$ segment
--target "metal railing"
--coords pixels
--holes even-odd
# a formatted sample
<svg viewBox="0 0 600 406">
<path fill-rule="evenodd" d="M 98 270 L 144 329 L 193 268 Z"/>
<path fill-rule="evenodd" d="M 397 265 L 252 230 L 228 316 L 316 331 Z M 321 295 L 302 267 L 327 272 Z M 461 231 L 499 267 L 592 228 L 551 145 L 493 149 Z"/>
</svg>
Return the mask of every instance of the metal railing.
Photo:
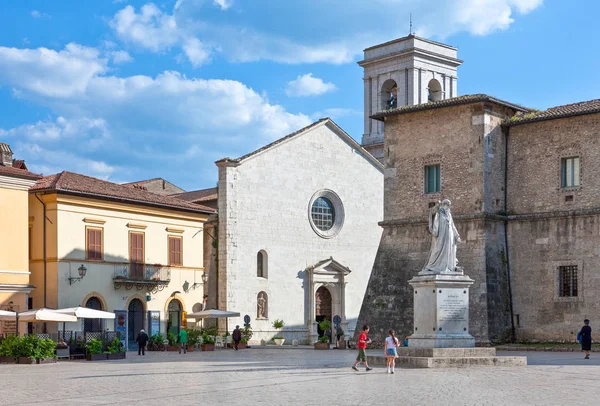
<svg viewBox="0 0 600 406">
<path fill-rule="evenodd" d="M 171 277 L 171 269 L 169 266 L 165 266 L 158 264 L 153 265 L 136 263 L 127 263 L 123 264 L 115 265 L 114 269 L 113 278 L 114 281 L 122 280 L 125 281 L 138 281 L 149 282 L 153 281 L 160 282 L 170 281 Z"/>
</svg>

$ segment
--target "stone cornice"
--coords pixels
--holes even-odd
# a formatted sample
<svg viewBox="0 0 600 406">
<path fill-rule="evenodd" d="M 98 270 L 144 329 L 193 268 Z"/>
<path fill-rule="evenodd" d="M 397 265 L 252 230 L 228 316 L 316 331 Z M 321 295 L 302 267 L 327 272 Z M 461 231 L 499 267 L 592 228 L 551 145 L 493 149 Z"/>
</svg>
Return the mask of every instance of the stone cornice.
<svg viewBox="0 0 600 406">
<path fill-rule="evenodd" d="M 36 179 L 28 179 L 19 177 L 5 176 L 0 175 L 0 188 L 5 188 L 19 190 L 24 190 L 26 191 L 36 183 Z"/>
</svg>

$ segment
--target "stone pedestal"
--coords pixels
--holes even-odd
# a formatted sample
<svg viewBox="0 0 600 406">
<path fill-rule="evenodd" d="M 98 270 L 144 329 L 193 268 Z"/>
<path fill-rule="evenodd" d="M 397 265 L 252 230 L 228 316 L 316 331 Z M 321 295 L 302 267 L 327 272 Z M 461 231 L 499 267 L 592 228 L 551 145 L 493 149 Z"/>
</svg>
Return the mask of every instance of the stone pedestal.
<svg viewBox="0 0 600 406">
<path fill-rule="evenodd" d="M 475 282 L 470 278 L 460 273 L 424 275 L 420 274 L 409 281 L 413 289 L 414 303 L 414 333 L 409 338 L 409 347 L 424 348 L 470 348 L 475 347 L 475 340 L 469 333 L 469 287 Z"/>
</svg>

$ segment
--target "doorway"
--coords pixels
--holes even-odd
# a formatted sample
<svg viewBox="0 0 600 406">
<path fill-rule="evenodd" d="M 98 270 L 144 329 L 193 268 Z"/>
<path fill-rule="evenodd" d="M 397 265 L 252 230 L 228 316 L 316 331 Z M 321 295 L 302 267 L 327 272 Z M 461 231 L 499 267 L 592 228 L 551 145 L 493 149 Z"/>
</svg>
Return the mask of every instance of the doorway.
<svg viewBox="0 0 600 406">
<path fill-rule="evenodd" d="M 315 319 L 317 323 L 328 319 L 331 323 L 332 317 L 332 299 L 330 291 L 326 287 L 322 286 L 317 289 L 315 296 Z M 325 335 L 328 335 L 331 341 L 331 331 L 325 331 L 321 329 L 320 325 L 317 324 L 318 328 L 318 336 L 321 337 Z"/>
<path fill-rule="evenodd" d="M 84 318 L 84 333 L 93 332 L 102 332 L 102 319 L 92 319 Z M 97 297 L 91 297 L 86 301 L 85 307 L 96 310 L 103 310 L 101 302 Z"/>
<path fill-rule="evenodd" d="M 168 305 L 167 331 L 168 332 L 172 332 L 176 337 L 178 334 L 181 326 L 182 306 L 180 301 L 174 298 Z"/>
<path fill-rule="evenodd" d="M 139 299 L 133 299 L 130 303 L 128 307 L 128 339 L 130 348 L 134 348 L 137 335 L 143 327 L 144 311 L 144 307 L 142 303 Z"/>
</svg>

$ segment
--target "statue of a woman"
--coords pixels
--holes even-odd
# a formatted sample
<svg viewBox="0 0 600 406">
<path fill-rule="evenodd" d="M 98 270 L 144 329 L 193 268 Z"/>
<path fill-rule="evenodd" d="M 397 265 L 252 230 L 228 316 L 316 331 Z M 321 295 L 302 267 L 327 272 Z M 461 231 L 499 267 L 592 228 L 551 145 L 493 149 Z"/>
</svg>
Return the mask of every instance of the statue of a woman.
<svg viewBox="0 0 600 406">
<path fill-rule="evenodd" d="M 459 267 L 457 267 L 456 250 L 457 243 L 461 242 L 460 237 L 453 221 L 450 209 L 451 205 L 450 200 L 446 199 L 431 211 L 436 210 L 435 217 L 429 216 L 429 230 L 432 235 L 432 244 L 428 262 L 423 269 L 421 274 L 425 274 L 458 273 L 463 274 L 463 270 Z"/>
</svg>

